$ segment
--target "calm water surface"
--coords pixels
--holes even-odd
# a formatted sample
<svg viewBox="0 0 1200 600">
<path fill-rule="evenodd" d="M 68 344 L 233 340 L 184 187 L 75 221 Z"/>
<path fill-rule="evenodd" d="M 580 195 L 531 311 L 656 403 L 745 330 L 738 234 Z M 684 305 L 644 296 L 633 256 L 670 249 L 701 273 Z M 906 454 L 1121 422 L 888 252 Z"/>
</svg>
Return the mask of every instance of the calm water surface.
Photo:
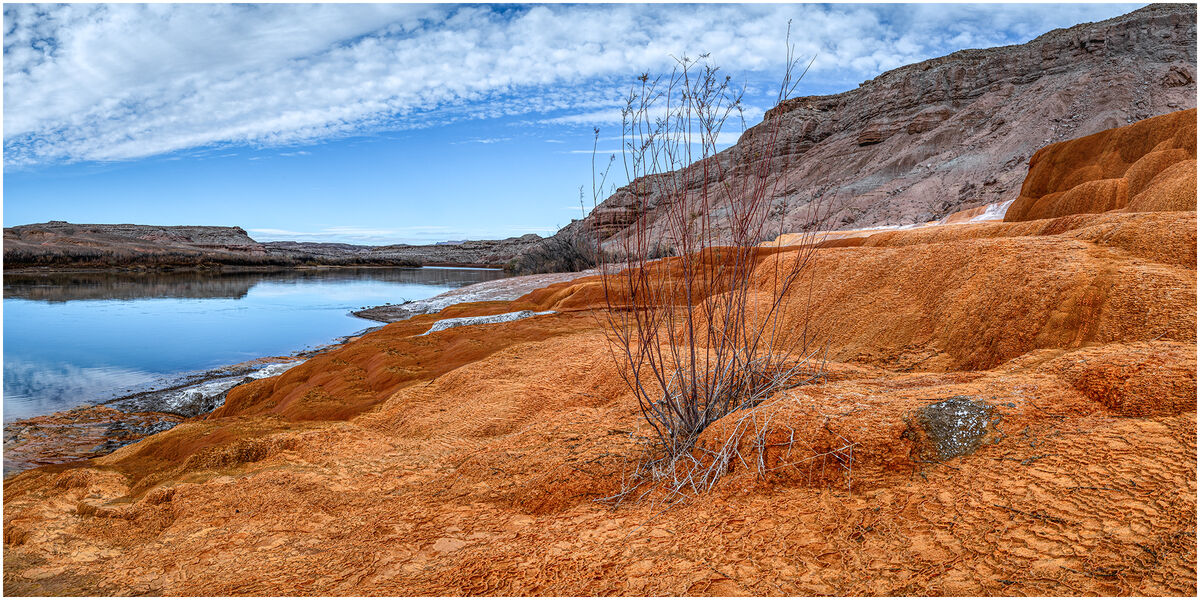
<svg viewBox="0 0 1200 600">
<path fill-rule="evenodd" d="M 319 269 L 276 273 L 212 273 L 4 275 L 3 356 L 4 421 L 46 414 L 155 387 L 183 375 L 266 356 L 280 356 L 328 343 L 379 323 L 350 316 L 349 311 L 368 306 L 427 298 L 467 284 L 505 277 L 502 271 L 475 269 Z"/>
</svg>

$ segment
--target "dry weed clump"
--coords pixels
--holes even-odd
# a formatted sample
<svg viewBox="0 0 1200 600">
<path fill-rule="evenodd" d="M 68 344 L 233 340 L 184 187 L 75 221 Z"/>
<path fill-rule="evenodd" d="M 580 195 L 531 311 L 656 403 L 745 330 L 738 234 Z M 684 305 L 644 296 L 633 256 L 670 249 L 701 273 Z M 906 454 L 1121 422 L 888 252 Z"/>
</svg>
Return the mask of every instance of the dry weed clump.
<svg viewBox="0 0 1200 600">
<path fill-rule="evenodd" d="M 601 251 L 586 238 L 574 234 L 564 233 L 546 238 L 514 258 L 505 266 L 505 270 L 516 275 L 583 271 L 589 269 L 595 268 L 601 260 Z"/>
<path fill-rule="evenodd" d="M 624 492 L 609 500 L 621 501 L 644 480 L 664 483 L 674 493 L 708 490 L 732 460 L 750 463 L 735 447 L 750 429 L 762 436 L 767 424 L 759 412 L 747 413 L 730 434 L 729 443 L 714 451 L 695 447 L 706 427 L 734 412 L 758 406 L 777 391 L 819 380 L 821 347 L 810 329 L 804 275 L 817 246 L 815 238 L 786 254 L 762 251 L 756 244 L 784 233 L 782 219 L 773 219 L 773 201 L 781 181 L 773 175 L 787 155 L 776 153 L 783 117 L 776 111 L 731 149 L 717 152 L 722 127 L 734 116 L 745 124 L 740 91 L 703 55 L 697 60 L 681 57 L 670 76 L 641 75 L 627 96 L 622 135 L 622 157 L 636 216 L 631 225 L 603 244 L 601 266 L 606 309 L 606 330 L 625 381 L 635 395 L 649 431 L 646 457 L 634 471 Z M 798 62 L 788 36 L 786 68 L 776 101 L 784 102 L 795 88 Z M 813 209 L 802 231 L 812 237 L 827 210 Z M 615 155 L 599 178 L 601 188 L 616 160 Z M 673 257 L 660 260 L 663 246 L 673 249 Z"/>
</svg>

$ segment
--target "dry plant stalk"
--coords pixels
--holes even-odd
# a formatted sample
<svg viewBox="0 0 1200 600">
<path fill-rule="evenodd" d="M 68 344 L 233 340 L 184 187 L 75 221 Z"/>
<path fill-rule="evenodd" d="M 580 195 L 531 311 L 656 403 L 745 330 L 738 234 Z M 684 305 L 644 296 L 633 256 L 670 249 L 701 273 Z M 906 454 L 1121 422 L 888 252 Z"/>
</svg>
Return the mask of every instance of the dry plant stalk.
<svg viewBox="0 0 1200 600">
<path fill-rule="evenodd" d="M 679 57 L 671 76 L 655 78 L 643 74 L 631 89 L 624 112 L 622 157 L 637 218 L 626 230 L 606 242 L 601 262 L 610 346 L 652 432 L 658 458 L 647 466 L 653 479 L 673 479 L 675 488 L 706 489 L 716 477 L 691 452 L 704 428 L 736 410 L 754 407 L 776 391 L 819 378 L 816 359 L 820 350 L 809 327 L 810 284 L 806 297 L 801 279 L 816 250 L 817 208 L 809 208 L 809 223 L 800 228 L 808 238 L 786 252 L 756 246 L 783 233 L 783 218 L 773 227 L 772 204 L 781 183 L 779 164 L 789 153 L 776 153 L 783 122 L 781 111 L 770 113 L 752 136 L 743 136 L 737 147 L 718 155 L 721 130 L 732 115 L 743 120 L 741 92 L 702 55 L 699 61 Z M 788 98 L 800 78 L 792 78 L 798 64 L 789 36 L 786 68 L 777 99 L 780 104 Z M 657 200 L 655 221 L 648 206 L 653 196 Z M 674 256 L 660 260 L 666 246 Z"/>
</svg>

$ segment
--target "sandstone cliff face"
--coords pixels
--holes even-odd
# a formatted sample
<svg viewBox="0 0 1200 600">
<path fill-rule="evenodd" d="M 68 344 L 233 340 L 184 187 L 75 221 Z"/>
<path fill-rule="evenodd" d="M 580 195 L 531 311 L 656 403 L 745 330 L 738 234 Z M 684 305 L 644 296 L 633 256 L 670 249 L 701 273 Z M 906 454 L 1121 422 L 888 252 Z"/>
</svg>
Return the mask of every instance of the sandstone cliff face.
<svg viewBox="0 0 1200 600">
<path fill-rule="evenodd" d="M 1034 155 L 1020 195 L 1005 215 L 1006 222 L 1051 218 L 1078 213 L 1097 213 L 1120 209 L 1130 213 L 1170 210 L 1196 210 L 1196 109 L 1177 112 L 1045 147 Z"/>
<path fill-rule="evenodd" d="M 770 139 L 770 117 L 780 116 L 769 176 L 774 180 L 774 218 L 783 220 L 783 231 L 798 231 L 808 220 L 808 210 L 819 206 L 830 213 L 822 229 L 841 229 L 927 222 L 957 211 L 1014 199 L 1025 177 L 1027 163 L 1036 150 L 1050 143 L 1083 136 L 1161 114 L 1195 107 L 1196 9 L 1194 5 L 1153 5 L 1120 17 L 1050 32 L 1026 44 L 982 50 L 967 50 L 890 71 L 850 91 L 835 95 L 794 98 L 768 111 L 765 122 L 747 131 L 736 145 L 715 157 L 729 165 L 744 163 L 748 150 Z M 627 186 L 605 201 L 585 219 L 568 225 L 564 233 L 599 231 L 605 239 L 618 234 L 636 220 L 638 204 Z M 662 197 L 652 193 L 644 202 L 653 220 Z M 701 185 L 699 176 L 689 175 L 692 187 Z"/>
</svg>

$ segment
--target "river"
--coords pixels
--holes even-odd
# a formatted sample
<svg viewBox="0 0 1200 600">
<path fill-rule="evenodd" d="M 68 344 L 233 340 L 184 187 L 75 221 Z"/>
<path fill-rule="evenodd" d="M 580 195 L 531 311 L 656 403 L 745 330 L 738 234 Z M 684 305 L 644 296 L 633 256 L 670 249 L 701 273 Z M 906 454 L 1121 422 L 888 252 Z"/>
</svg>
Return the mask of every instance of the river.
<svg viewBox="0 0 1200 600">
<path fill-rule="evenodd" d="M 349 311 L 368 306 L 427 298 L 457 287 L 504 277 L 503 271 L 483 269 L 430 268 L 341 268 L 258 273 L 64 273 L 45 275 L 5 274 L 3 290 L 4 422 L 70 409 L 172 384 L 196 373 L 261 357 L 284 356 L 323 345 L 379 324 L 353 316 Z"/>
</svg>

